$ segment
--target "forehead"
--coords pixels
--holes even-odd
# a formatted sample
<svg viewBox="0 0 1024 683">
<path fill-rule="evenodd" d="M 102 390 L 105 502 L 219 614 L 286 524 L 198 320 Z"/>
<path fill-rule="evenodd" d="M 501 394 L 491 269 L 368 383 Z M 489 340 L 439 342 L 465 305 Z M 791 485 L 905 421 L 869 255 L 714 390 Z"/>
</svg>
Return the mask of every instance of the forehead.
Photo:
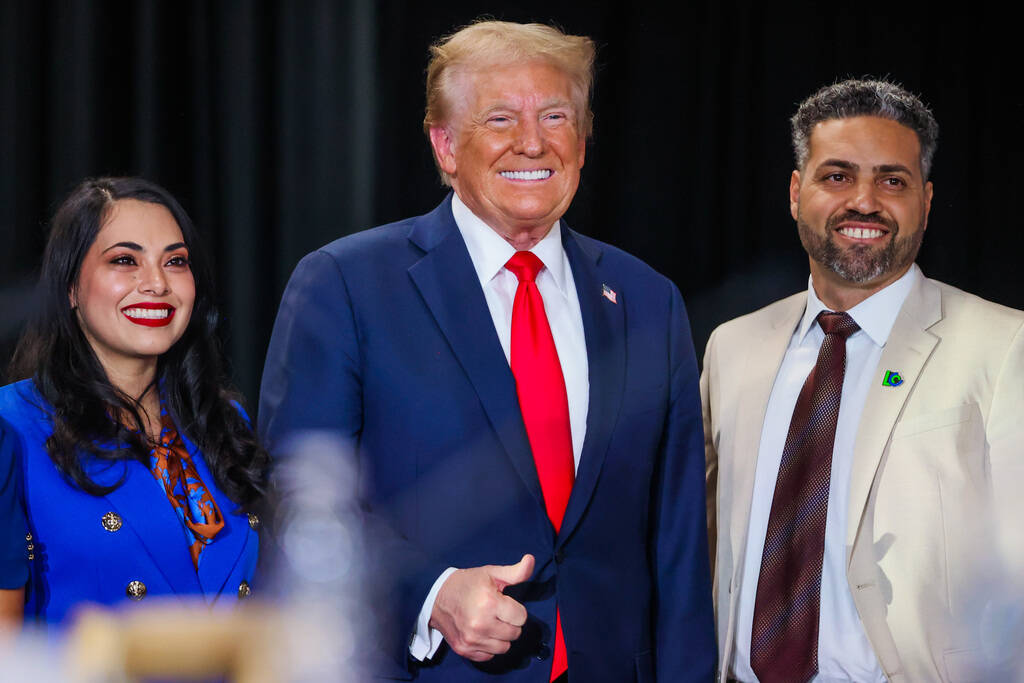
<svg viewBox="0 0 1024 683">
<path fill-rule="evenodd" d="M 114 202 L 106 216 L 95 241 L 95 245 L 105 248 L 111 244 L 122 241 L 131 241 L 145 245 L 150 241 L 162 248 L 167 244 L 183 241 L 181 230 L 173 216 L 167 208 L 160 204 L 132 199 L 121 199 Z"/>
<path fill-rule="evenodd" d="M 829 159 L 837 159 L 854 163 L 864 167 L 901 164 L 915 170 L 920 170 L 920 143 L 916 133 L 907 126 L 889 119 L 873 116 L 855 117 L 822 121 L 813 127 L 809 140 L 809 156 L 807 165 L 812 168 Z"/>
<path fill-rule="evenodd" d="M 515 106 L 545 105 L 551 103 L 571 103 L 573 98 L 573 89 L 571 80 L 567 74 L 556 66 L 544 61 L 535 60 L 528 62 L 496 65 L 485 68 L 467 69 L 456 75 L 456 96 L 465 104 L 477 109 L 503 104 Z"/>
</svg>

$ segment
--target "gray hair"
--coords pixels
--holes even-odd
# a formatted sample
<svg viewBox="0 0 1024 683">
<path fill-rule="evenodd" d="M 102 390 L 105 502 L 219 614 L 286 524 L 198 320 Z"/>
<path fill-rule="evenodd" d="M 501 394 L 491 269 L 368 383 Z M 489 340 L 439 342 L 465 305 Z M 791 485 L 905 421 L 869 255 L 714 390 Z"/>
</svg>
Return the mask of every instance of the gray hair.
<svg viewBox="0 0 1024 683">
<path fill-rule="evenodd" d="M 867 80 L 849 79 L 822 88 L 801 103 L 796 113 L 791 119 L 792 141 L 797 168 L 803 170 L 810 153 L 810 136 L 815 125 L 826 120 L 849 118 L 859 116 L 875 116 L 895 121 L 913 130 L 917 135 L 920 145 L 920 164 L 924 179 L 929 178 L 933 157 L 936 149 L 939 129 L 931 110 L 915 95 L 899 85 L 882 80 Z"/>
</svg>

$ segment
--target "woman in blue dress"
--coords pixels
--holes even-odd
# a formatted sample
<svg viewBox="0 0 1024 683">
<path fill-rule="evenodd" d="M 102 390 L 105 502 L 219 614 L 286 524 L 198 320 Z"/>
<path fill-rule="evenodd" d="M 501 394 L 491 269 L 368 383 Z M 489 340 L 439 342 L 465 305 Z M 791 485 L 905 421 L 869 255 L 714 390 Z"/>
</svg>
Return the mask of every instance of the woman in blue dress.
<svg viewBox="0 0 1024 683">
<path fill-rule="evenodd" d="M 210 272 L 194 227 L 184 210 L 163 188 L 139 178 L 101 178 L 82 182 L 57 210 L 44 256 L 37 309 L 15 352 L 9 377 L 18 381 L 0 389 L 0 617 L 61 625 L 79 603 L 128 604 L 163 595 L 205 600 L 210 605 L 231 603 L 248 596 L 258 548 L 256 506 L 264 496 L 268 459 L 229 385 L 217 338 Z"/>
</svg>

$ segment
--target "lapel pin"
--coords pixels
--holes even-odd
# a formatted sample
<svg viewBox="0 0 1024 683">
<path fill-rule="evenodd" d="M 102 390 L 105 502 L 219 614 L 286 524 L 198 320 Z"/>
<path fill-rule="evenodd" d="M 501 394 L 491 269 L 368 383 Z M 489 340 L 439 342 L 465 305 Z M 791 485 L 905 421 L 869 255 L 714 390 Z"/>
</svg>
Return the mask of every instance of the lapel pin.
<svg viewBox="0 0 1024 683">
<path fill-rule="evenodd" d="M 886 371 L 885 375 L 882 382 L 882 385 L 888 387 L 896 387 L 901 385 L 905 381 L 897 371 Z"/>
<path fill-rule="evenodd" d="M 602 296 L 604 297 L 614 304 L 617 304 L 617 297 L 616 292 L 606 285 L 607 284 L 602 284 Z"/>
</svg>

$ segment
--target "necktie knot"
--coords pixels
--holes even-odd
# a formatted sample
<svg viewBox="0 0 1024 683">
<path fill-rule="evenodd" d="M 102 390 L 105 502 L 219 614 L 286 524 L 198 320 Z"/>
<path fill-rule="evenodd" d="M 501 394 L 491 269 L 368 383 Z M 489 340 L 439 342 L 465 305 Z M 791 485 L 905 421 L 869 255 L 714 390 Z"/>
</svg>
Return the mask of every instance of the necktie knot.
<svg viewBox="0 0 1024 683">
<path fill-rule="evenodd" d="M 533 253 L 525 250 L 523 251 L 517 251 L 508 261 L 504 266 L 517 277 L 520 282 L 534 282 L 537 275 L 544 266 L 543 262 Z"/>
<path fill-rule="evenodd" d="M 844 340 L 861 328 L 846 312 L 821 311 L 818 316 L 818 322 L 826 336 L 833 335 L 838 335 Z"/>
</svg>

